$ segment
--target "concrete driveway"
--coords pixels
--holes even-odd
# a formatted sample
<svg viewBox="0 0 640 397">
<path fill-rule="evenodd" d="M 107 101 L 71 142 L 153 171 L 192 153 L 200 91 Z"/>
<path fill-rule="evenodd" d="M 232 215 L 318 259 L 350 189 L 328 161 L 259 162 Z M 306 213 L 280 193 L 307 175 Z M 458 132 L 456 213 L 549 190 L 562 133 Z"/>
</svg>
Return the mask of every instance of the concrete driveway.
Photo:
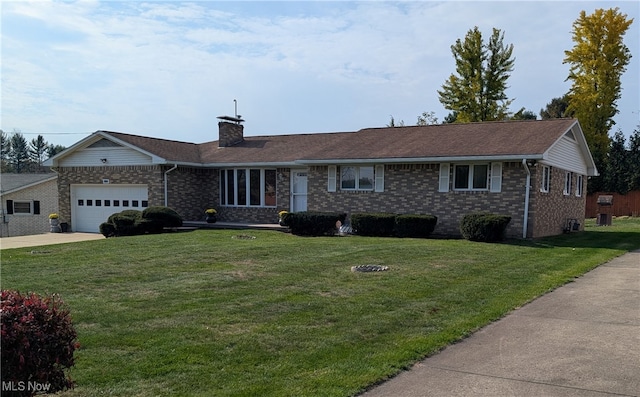
<svg viewBox="0 0 640 397">
<path fill-rule="evenodd" d="M 102 234 L 96 233 L 46 233 L 42 234 L 25 236 L 7 237 L 0 238 L 0 249 L 6 249 L 28 247 L 47 245 L 67 243 L 92 240 L 102 239 L 106 238 Z"/>
<path fill-rule="evenodd" d="M 600 266 L 577 280 L 541 297 L 477 332 L 468 338 L 417 364 L 411 369 L 362 395 L 367 397 L 482 396 L 512 396 L 525 397 L 558 396 L 592 397 L 601 396 L 640 396 L 640 250 L 624 255 Z"/>
</svg>

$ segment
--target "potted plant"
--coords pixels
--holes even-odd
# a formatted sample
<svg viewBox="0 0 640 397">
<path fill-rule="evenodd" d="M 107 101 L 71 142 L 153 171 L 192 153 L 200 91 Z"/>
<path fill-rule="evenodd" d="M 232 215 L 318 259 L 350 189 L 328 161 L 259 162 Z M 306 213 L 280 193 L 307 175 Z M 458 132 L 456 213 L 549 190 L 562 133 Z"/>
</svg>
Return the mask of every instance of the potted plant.
<svg viewBox="0 0 640 397">
<path fill-rule="evenodd" d="M 279 225 L 283 226 L 287 226 L 286 218 L 289 213 L 288 211 L 284 210 L 283 210 L 278 213 L 279 219 Z"/>
<path fill-rule="evenodd" d="M 50 230 L 50 232 L 54 233 L 58 233 L 61 232 L 60 224 L 59 219 L 59 215 L 56 213 L 51 213 L 53 214 L 49 214 Z"/>
<path fill-rule="evenodd" d="M 209 223 L 214 223 L 217 221 L 217 217 L 216 216 L 217 212 L 215 209 L 211 208 L 205 210 L 206 222 Z"/>
</svg>

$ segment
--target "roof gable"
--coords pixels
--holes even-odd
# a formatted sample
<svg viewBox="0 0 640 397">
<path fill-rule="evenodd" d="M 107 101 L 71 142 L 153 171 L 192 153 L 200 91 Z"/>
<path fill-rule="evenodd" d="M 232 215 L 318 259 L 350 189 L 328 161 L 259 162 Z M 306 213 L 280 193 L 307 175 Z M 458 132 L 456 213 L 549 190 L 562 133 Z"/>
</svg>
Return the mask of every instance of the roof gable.
<svg viewBox="0 0 640 397">
<path fill-rule="evenodd" d="M 574 119 L 551 119 L 545 120 L 511 121 L 448 124 L 421 126 L 370 128 L 349 132 L 244 137 L 243 141 L 231 147 L 219 147 L 218 141 L 196 144 L 99 130 L 96 137 L 84 145 L 104 145 L 97 137 L 134 149 L 151 156 L 154 164 L 186 164 L 205 167 L 220 166 L 256 165 L 285 166 L 335 163 L 340 162 L 399 162 L 450 161 L 464 159 L 492 159 L 499 160 L 544 159 L 551 147 L 567 134 L 572 135 L 579 145 L 587 168 L 596 171 L 578 122 Z"/>
<path fill-rule="evenodd" d="M 7 194 L 34 186 L 43 183 L 57 179 L 57 174 L 53 173 L 37 174 L 13 173 L 3 173 L 0 178 L 0 193 Z"/>
</svg>

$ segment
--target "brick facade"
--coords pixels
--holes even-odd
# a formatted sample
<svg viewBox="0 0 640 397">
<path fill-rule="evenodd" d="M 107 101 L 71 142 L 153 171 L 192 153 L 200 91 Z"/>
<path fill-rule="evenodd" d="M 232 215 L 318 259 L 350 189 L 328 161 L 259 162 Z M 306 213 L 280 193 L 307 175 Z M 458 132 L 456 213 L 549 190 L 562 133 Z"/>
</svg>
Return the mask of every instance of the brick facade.
<svg viewBox="0 0 640 397">
<path fill-rule="evenodd" d="M 51 180 L 26 188 L 8 194 L 2 195 L 2 207 L 4 215 L 4 219 L 0 219 L 0 237 L 4 237 L 30 235 L 45 233 L 50 231 L 48 215 L 52 213 L 59 213 L 58 200 L 58 192 L 55 180 Z M 21 201 L 40 201 L 40 214 L 7 214 L 6 200 Z"/>
<path fill-rule="evenodd" d="M 407 164 L 385 165 L 384 192 L 364 191 L 342 191 L 338 188 L 336 192 L 328 192 L 327 187 L 328 166 L 309 167 L 307 205 L 308 211 L 368 212 L 385 212 L 415 214 L 430 214 L 438 217 L 438 222 L 434 233 L 440 235 L 459 235 L 459 222 L 465 214 L 482 211 L 511 216 L 512 220 L 507 229 L 507 236 L 518 238 L 522 237 L 525 196 L 526 169 L 519 162 L 504 162 L 502 169 L 502 183 L 501 192 L 497 193 L 486 191 L 458 191 L 438 192 L 439 164 Z M 142 184 L 147 186 L 149 206 L 164 205 L 164 176 L 167 171 L 168 197 L 168 206 L 176 210 L 186 220 L 203 221 L 205 208 L 215 208 L 218 212 L 218 220 L 226 222 L 262 223 L 277 223 L 279 210 L 290 210 L 290 168 L 277 168 L 277 207 L 224 207 L 219 205 L 219 170 L 212 169 L 181 167 L 171 170 L 171 166 L 132 166 L 106 167 L 67 167 L 58 170 L 59 199 L 61 219 L 71 220 L 70 188 L 72 184 L 101 184 L 103 179 L 109 179 L 111 184 Z M 532 172 L 527 236 L 533 238 L 562 233 L 567 218 L 576 218 L 583 229 L 586 196 L 575 197 L 577 179 L 574 174 L 572 193 L 569 197 L 562 194 L 564 187 L 564 171 L 552 167 L 550 193 L 540 192 L 541 167 L 529 167 Z M 583 192 L 586 192 L 586 176 L 584 179 Z"/>
<path fill-rule="evenodd" d="M 503 163 L 502 192 L 496 193 L 485 191 L 458 191 L 438 192 L 439 164 L 411 164 L 385 165 L 384 192 L 362 191 L 342 191 L 338 188 L 336 192 L 327 192 L 327 167 L 311 167 L 309 173 L 308 209 L 318 211 L 338 211 L 350 214 L 356 212 L 385 212 L 411 214 L 430 214 L 438 217 L 438 222 L 434 233 L 442 235 L 459 235 L 459 223 L 463 215 L 474 212 L 483 211 L 512 216 L 507 232 L 509 237 L 521 237 L 523 224 L 525 181 L 526 173 L 520 163 L 513 163 Z"/>
<path fill-rule="evenodd" d="M 71 185 L 80 184 L 102 184 L 104 179 L 109 179 L 109 184 L 135 184 L 146 185 L 148 189 L 148 201 L 150 206 L 160 205 L 164 205 L 164 196 L 163 167 L 157 166 L 104 166 L 102 167 L 62 167 L 56 170 L 58 173 L 58 182 L 60 217 L 71 223 Z"/>
<path fill-rule="evenodd" d="M 565 176 L 565 171 L 559 168 L 551 167 L 550 187 L 548 192 L 540 192 L 542 166 L 532 167 L 532 183 L 530 201 L 530 221 L 529 228 L 531 237 L 536 238 L 562 234 L 568 218 L 576 219 L 580 226 L 580 230 L 584 229 L 587 183 L 587 177 L 583 175 L 583 193 L 580 198 L 575 195 L 577 184 L 577 175 L 573 173 L 571 195 L 563 195 Z"/>
</svg>

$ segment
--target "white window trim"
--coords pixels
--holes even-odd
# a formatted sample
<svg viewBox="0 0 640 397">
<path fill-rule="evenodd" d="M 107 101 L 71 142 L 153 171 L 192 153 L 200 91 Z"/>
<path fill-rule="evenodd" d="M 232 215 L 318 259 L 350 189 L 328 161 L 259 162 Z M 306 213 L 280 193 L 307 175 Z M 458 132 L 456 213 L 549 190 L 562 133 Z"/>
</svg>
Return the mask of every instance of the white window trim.
<svg viewBox="0 0 640 397">
<path fill-rule="evenodd" d="M 13 200 L 13 215 L 18 216 L 27 216 L 34 215 L 34 205 L 33 200 Z M 25 203 L 29 204 L 29 212 L 17 212 L 15 208 L 17 203 L 23 204 Z"/>
<path fill-rule="evenodd" d="M 565 175 L 563 193 L 566 197 L 567 196 L 571 195 L 572 185 L 572 172 L 566 170 Z"/>
<path fill-rule="evenodd" d="M 550 191 L 551 168 L 550 166 L 544 165 L 542 167 L 542 176 L 541 181 L 540 192 L 547 193 Z"/>
<path fill-rule="evenodd" d="M 349 167 L 355 169 L 355 188 L 342 188 L 342 178 L 340 181 L 340 191 L 362 191 L 369 192 L 376 191 L 376 177 L 377 179 L 376 173 L 377 167 L 370 165 L 345 165 L 341 167 L 340 175 L 342 175 L 342 167 Z M 372 183 L 373 184 L 372 188 L 360 188 L 359 184 L 360 180 L 360 169 L 364 167 L 372 168 L 374 173 Z"/>
<path fill-rule="evenodd" d="M 233 169 L 221 169 L 219 172 L 220 185 L 224 182 L 225 186 L 224 189 L 220 189 L 220 194 L 219 201 L 223 207 L 252 208 L 274 208 L 278 205 L 269 206 L 265 205 L 265 170 L 277 171 L 273 168 L 235 168 Z M 250 205 L 250 170 L 260 170 L 260 205 Z M 226 203 L 226 197 L 223 197 L 222 192 L 228 192 L 229 187 L 226 176 L 228 170 L 233 170 L 234 186 L 234 198 L 235 202 L 232 204 Z M 245 204 L 239 204 L 238 189 L 237 179 L 239 170 L 245 170 L 245 189 L 246 193 L 245 200 Z M 277 200 L 277 173 L 276 175 L 276 202 Z M 222 178 L 221 174 L 225 175 L 224 179 Z"/>
<path fill-rule="evenodd" d="M 442 163 L 440 164 L 439 175 L 439 187 L 438 191 L 441 192 L 448 192 L 449 190 L 450 178 L 450 163 Z"/>
<path fill-rule="evenodd" d="M 576 183 L 575 196 L 578 197 L 582 197 L 583 193 L 583 175 L 579 174 L 578 174 L 576 179 Z"/>
<path fill-rule="evenodd" d="M 491 174 L 491 163 L 460 163 L 458 164 L 454 164 L 453 175 L 453 191 L 489 191 L 491 186 L 489 178 Z M 487 165 L 486 188 L 473 188 L 474 168 L 478 165 Z M 469 171 L 467 183 L 468 188 L 456 188 L 456 168 L 459 166 L 469 166 Z"/>
</svg>

